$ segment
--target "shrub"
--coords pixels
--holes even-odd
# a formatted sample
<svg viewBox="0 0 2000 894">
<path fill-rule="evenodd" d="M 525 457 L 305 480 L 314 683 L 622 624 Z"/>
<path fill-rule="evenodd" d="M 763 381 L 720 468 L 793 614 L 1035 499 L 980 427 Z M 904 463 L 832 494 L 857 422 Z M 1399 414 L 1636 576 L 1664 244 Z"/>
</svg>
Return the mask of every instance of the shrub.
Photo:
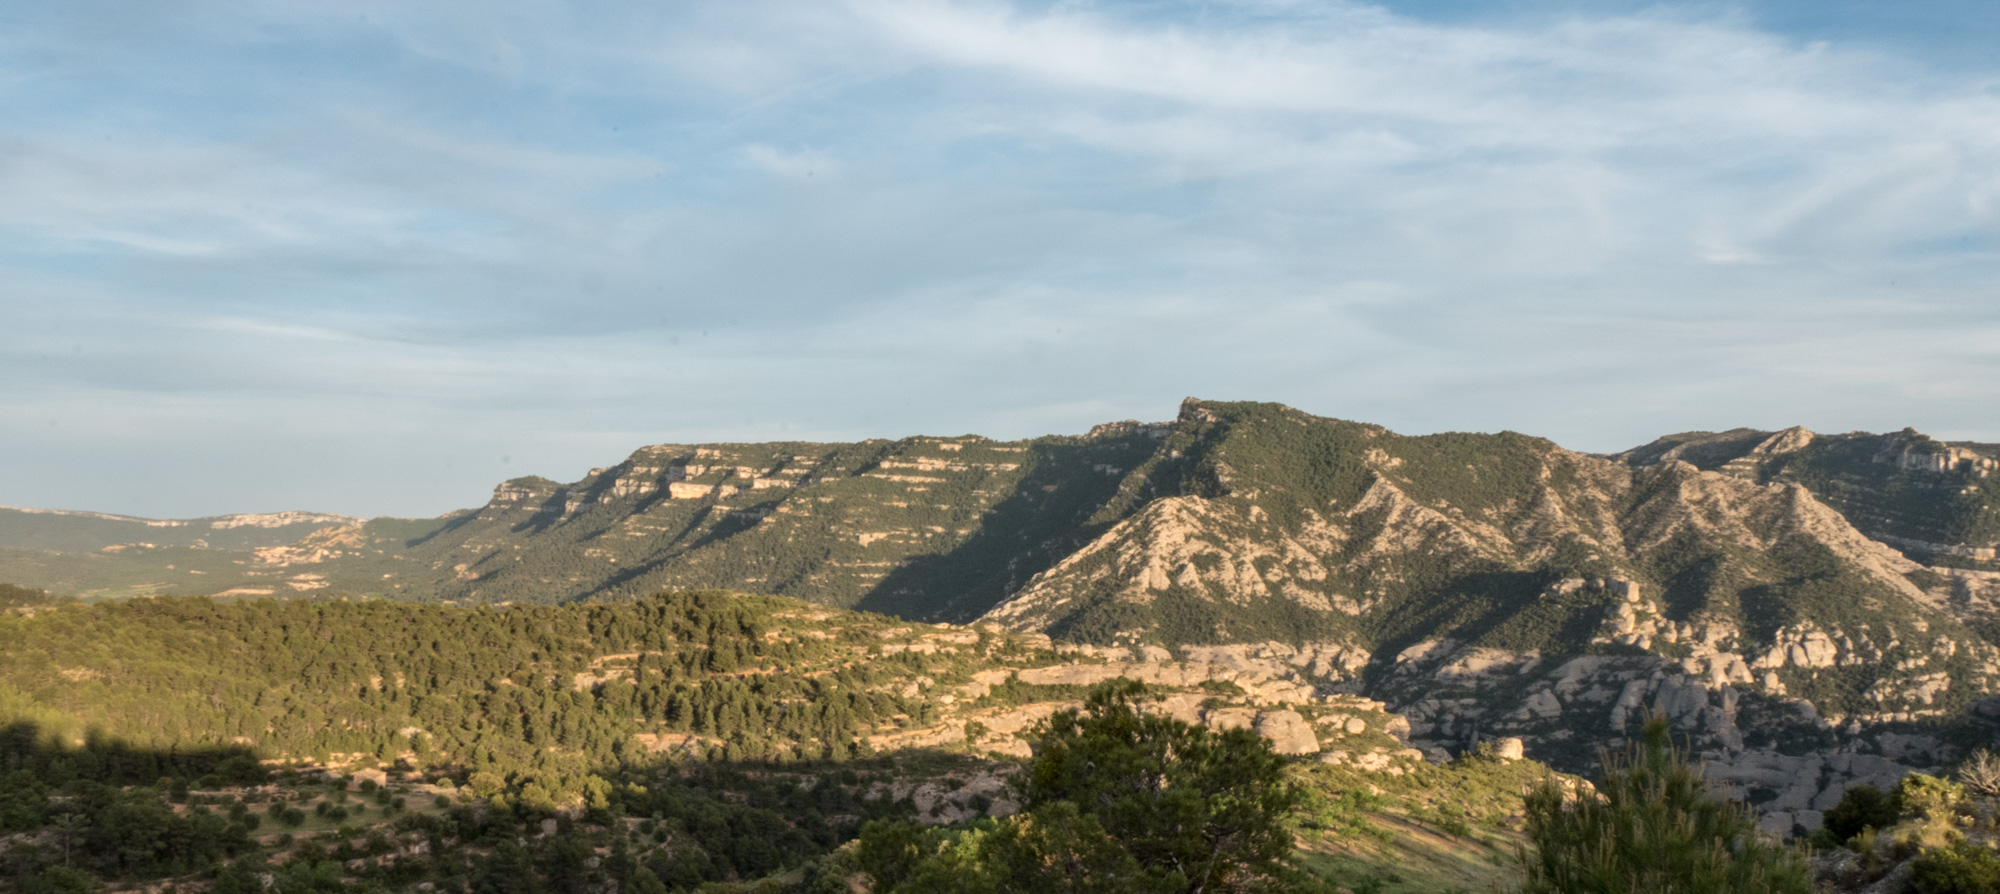
<svg viewBox="0 0 2000 894">
<path fill-rule="evenodd" d="M 1838 804 L 1824 814 L 1824 826 L 1836 844 L 1845 844 L 1868 828 L 1883 829 L 1893 824 L 1897 817 L 1896 807 L 1891 797 L 1873 786 L 1863 784 L 1849 787 Z"/>
<path fill-rule="evenodd" d="M 1917 859 L 1913 865 L 1912 890 L 1917 894 L 1990 894 L 2000 890 L 2000 860 L 1990 851 L 1976 845 L 1962 844 L 1953 848 L 1930 850 Z"/>
<path fill-rule="evenodd" d="M 1959 768 L 1956 775 L 1959 783 L 1970 792 L 1987 797 L 2000 797 L 2000 759 L 1985 749 L 1979 749 Z"/>
<path fill-rule="evenodd" d="M 21 882 L 19 890 L 24 894 L 93 894 L 101 889 L 101 884 L 87 872 L 67 866 L 51 866 L 29 876 Z"/>
<path fill-rule="evenodd" d="M 1900 817 L 1907 819 L 1920 819 L 1930 822 L 1950 822 L 1965 804 L 1964 787 L 1946 780 L 1924 774 L 1912 773 L 1902 779 L 1895 790 L 1894 799 Z"/>
</svg>

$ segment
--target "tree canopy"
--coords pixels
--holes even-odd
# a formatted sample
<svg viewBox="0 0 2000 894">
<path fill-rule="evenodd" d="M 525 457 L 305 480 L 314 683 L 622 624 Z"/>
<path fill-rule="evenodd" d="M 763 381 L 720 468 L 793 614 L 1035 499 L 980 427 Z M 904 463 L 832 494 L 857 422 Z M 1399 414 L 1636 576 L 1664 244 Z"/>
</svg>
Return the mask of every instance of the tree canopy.
<svg viewBox="0 0 2000 894">
<path fill-rule="evenodd" d="M 1570 793 L 1554 783 L 1546 783 L 1527 797 L 1525 807 L 1531 852 L 1523 855 L 1527 878 L 1522 894 L 1737 894 L 1806 894 L 1813 889 L 1805 863 L 1797 851 L 1763 838 L 1747 806 L 1712 796 L 1702 775 L 1670 741 L 1667 722 L 1655 716 L 1645 724 L 1642 741 L 1631 743 L 1623 754 L 1604 753 L 1605 772 L 1596 790 Z"/>
<path fill-rule="evenodd" d="M 1263 891 L 1285 876 L 1294 841 L 1286 822 L 1298 804 L 1298 795 L 1284 780 L 1284 762 L 1263 738 L 1244 728 L 1217 732 L 1143 709 L 1144 685 L 1115 679 L 1092 688 L 1083 707 L 1052 715 L 1037 732 L 1036 756 L 1015 781 L 1023 797 L 1023 812 L 1005 819 L 984 821 L 963 832 L 922 831 L 906 824 L 879 822 L 864 829 L 858 858 L 883 891 L 913 892 L 1060 891 L 1151 892 Z"/>
</svg>

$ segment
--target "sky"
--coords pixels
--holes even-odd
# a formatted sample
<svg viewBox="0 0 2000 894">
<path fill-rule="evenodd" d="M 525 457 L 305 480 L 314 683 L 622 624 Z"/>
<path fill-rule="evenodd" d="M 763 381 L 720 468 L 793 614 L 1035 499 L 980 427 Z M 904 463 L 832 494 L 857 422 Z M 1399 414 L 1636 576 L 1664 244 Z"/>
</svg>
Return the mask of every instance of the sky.
<svg viewBox="0 0 2000 894">
<path fill-rule="evenodd" d="M 529 473 L 571 481 L 646 444 L 1079 433 L 1104 420 L 1172 418 L 1182 397 L 1270 401 L 1408 432 L 1517 430 L 1601 453 L 1696 429 L 1919 430 L 1941 438 L 2000 441 L 2000 7 L 1989 0 L 1756 2 L 1009 2 L 937 0 L 535 3 L 375 0 L 269 3 L 90 0 L 0 7 L 0 504 L 170 517 L 290 510 L 424 517 L 485 502 L 496 482 Z"/>
</svg>

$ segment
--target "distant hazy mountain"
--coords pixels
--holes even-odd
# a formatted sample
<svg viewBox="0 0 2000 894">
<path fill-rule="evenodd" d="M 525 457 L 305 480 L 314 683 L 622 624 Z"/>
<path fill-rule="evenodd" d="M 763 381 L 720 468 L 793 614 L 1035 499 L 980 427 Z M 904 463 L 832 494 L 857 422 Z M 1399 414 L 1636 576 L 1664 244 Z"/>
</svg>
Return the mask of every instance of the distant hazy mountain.
<svg viewBox="0 0 2000 894">
<path fill-rule="evenodd" d="M 0 507 L 0 547 L 68 552 L 89 552 L 126 544 L 240 550 L 287 545 L 311 533 L 330 527 L 357 524 L 362 520 L 345 516 L 304 512 L 230 515 L 183 520 L 158 520 L 83 511 Z"/>
</svg>

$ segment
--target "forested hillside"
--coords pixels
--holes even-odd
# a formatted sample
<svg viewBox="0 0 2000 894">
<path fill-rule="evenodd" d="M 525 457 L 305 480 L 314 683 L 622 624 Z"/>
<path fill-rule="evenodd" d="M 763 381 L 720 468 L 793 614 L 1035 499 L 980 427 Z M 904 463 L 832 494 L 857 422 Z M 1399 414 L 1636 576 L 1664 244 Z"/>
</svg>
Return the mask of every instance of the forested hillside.
<svg viewBox="0 0 2000 894">
<path fill-rule="evenodd" d="M 834 622 L 796 602 L 719 594 L 680 594 L 629 602 L 572 607 L 456 608 L 378 602 L 162 599 L 38 610 L 0 618 L 0 710 L 63 740 L 79 740 L 98 729 L 140 749 L 247 746 L 263 754 L 361 766 L 460 765 L 476 778 L 507 779 L 546 806 L 580 803 L 604 794 L 592 773 L 620 763 L 646 736 L 728 759 L 786 761 L 851 756 L 863 737 L 900 718 L 921 725 L 935 709 L 903 688 L 916 677 L 963 682 L 970 665 L 926 650 L 879 655 L 896 622 L 878 616 L 844 615 Z M 968 653 L 984 654 L 977 633 Z"/>
<path fill-rule="evenodd" d="M 1845 786 L 1953 761 L 2000 725 L 2000 566 L 1993 558 L 1995 459 L 1984 446 L 1943 444 L 1912 432 L 1823 436 L 1802 429 L 1679 434 L 1616 456 L 1587 456 L 1520 433 L 1407 435 L 1271 404 L 1188 400 L 1172 423 L 1109 423 L 1084 436 L 998 442 L 971 436 L 837 444 L 658 445 L 569 484 L 531 477 L 502 483 L 486 506 L 427 520 L 380 519 L 321 528 L 292 543 L 240 551 L 190 545 L 111 545 L 89 553 L 16 550 L 0 555 L 0 578 L 95 600 L 149 591 L 371 598 L 456 606 L 620 601 L 665 588 L 730 588 L 926 621 L 976 622 L 1122 653 L 1160 649 L 1177 660 L 1228 653 L 1294 668 L 1310 686 L 1376 698 L 1408 716 L 1414 745 L 1438 758 L 1501 735 L 1524 738 L 1530 753 L 1578 771 L 1648 711 L 1665 713 L 1758 794 L 1776 823 L 1810 831 Z M 385 727 L 369 727 L 334 750 L 380 751 Z M 281 710 L 251 727 L 295 735 Z M 51 584 L 90 579 L 106 588 Z"/>
<path fill-rule="evenodd" d="M 1315 794 L 1298 816 L 1281 816 L 1325 852 L 1309 861 L 1323 875 L 1374 878 L 1408 854 L 1372 836 L 1387 823 L 1448 841 L 1433 871 L 1464 880 L 1495 877 L 1489 858 L 1513 847 L 1522 781 L 1546 774 L 1535 765 L 1489 762 L 1436 770 L 1396 738 L 1403 727 L 1375 701 L 1317 690 L 1304 667 L 1243 657 L 1053 651 L 1047 639 L 986 628 L 932 627 L 775 597 L 687 591 L 610 604 L 461 608 L 380 601 L 154 598 L 88 605 L 10 589 L 0 628 L 0 867 L 25 891 L 80 891 L 173 878 L 235 891 L 325 892 L 438 887 L 458 891 L 657 891 L 771 877 L 778 890 L 841 891 L 856 870 L 850 841 L 875 817 L 949 825 L 1016 810 L 1020 794 L 1006 783 L 1042 719 L 1077 704 L 1087 685 L 1121 677 L 1146 681 L 1160 716 L 1208 730 L 1250 730 L 1272 750 L 1309 761 L 1285 771 Z M 1405 785 L 1397 796 L 1340 800 L 1368 778 L 1432 779 L 1452 786 Z"/>
</svg>

